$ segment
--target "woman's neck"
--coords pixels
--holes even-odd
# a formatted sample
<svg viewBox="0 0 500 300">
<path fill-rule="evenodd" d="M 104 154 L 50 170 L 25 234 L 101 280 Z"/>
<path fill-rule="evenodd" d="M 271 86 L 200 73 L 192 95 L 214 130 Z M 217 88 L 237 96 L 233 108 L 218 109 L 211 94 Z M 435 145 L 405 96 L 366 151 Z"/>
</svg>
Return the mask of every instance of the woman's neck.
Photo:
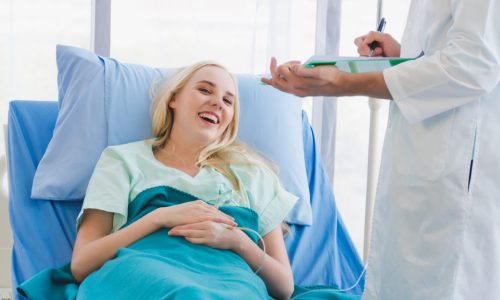
<svg viewBox="0 0 500 300">
<path fill-rule="evenodd" d="M 158 148 L 157 159 L 168 166 L 178 169 L 194 177 L 199 171 L 199 166 L 197 166 L 196 162 L 199 154 L 199 150 L 193 145 L 189 145 L 185 143 L 179 143 L 174 140 L 170 139 L 162 147 Z"/>
</svg>

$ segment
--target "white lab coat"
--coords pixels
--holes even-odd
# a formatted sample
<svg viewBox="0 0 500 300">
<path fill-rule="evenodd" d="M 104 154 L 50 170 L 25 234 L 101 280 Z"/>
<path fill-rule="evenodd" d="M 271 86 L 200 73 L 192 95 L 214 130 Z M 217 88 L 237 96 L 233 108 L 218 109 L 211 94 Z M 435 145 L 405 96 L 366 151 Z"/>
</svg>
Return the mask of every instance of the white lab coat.
<svg viewBox="0 0 500 300">
<path fill-rule="evenodd" d="M 500 0 L 413 0 L 402 44 L 401 57 L 416 56 L 423 50 L 426 56 L 384 71 L 384 79 L 394 99 L 391 105 L 382 161 L 373 221 L 373 228 L 365 288 L 363 299 L 446 299 L 487 300 L 500 299 L 500 180 Z M 468 183 L 473 158 L 470 187 Z"/>
</svg>

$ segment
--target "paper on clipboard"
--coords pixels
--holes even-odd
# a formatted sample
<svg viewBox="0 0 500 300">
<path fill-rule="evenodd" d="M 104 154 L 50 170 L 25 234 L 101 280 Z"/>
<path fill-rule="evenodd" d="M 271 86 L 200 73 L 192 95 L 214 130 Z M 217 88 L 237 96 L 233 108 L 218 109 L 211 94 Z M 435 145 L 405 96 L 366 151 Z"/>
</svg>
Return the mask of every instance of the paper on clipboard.
<svg viewBox="0 0 500 300">
<path fill-rule="evenodd" d="M 341 71 L 352 73 L 359 73 L 379 71 L 399 64 L 410 60 L 414 60 L 415 58 L 386 57 L 346 57 L 326 55 L 315 55 L 305 62 L 304 65 L 310 67 L 325 65 L 334 65 Z"/>
</svg>

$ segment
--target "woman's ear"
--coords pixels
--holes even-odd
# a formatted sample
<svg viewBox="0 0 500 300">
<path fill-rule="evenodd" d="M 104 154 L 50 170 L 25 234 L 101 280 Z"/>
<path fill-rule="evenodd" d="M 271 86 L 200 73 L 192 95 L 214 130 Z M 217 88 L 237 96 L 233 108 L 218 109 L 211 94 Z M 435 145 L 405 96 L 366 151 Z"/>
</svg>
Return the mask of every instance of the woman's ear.
<svg viewBox="0 0 500 300">
<path fill-rule="evenodd" d="M 173 94 L 171 99 L 168 104 L 168 107 L 173 109 L 176 108 L 177 104 L 176 100 L 176 96 L 177 95 Z"/>
</svg>

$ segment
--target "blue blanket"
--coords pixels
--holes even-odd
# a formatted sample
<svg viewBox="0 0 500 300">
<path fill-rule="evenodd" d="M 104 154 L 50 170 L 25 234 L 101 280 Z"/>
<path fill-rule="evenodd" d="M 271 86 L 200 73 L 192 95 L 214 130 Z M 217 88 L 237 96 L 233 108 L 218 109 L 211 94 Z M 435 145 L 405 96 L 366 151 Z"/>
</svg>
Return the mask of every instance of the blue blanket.
<svg viewBox="0 0 500 300">
<path fill-rule="evenodd" d="M 180 237 L 167 236 L 168 229 L 162 229 L 142 238 L 128 247 L 119 249 L 115 258 L 108 261 L 99 269 L 92 273 L 78 286 L 70 272 L 69 264 L 59 268 L 46 269 L 20 285 L 17 291 L 30 299 L 201 299 L 235 299 L 242 296 L 246 299 L 269 299 L 264 282 L 253 272 L 244 259 L 232 251 L 219 249 L 193 244 Z M 195 200 L 193 196 L 169 187 L 155 187 L 142 192 L 129 206 L 127 226 L 156 208 L 174 205 Z M 297 287 L 293 298 L 300 299 L 359 299 L 359 296 L 346 295 L 327 288 L 303 288 Z M 233 217 L 240 226 L 258 230 L 258 215 L 253 211 L 244 207 L 222 206 L 220 210 Z M 249 235 L 256 243 L 258 237 Z"/>
</svg>

